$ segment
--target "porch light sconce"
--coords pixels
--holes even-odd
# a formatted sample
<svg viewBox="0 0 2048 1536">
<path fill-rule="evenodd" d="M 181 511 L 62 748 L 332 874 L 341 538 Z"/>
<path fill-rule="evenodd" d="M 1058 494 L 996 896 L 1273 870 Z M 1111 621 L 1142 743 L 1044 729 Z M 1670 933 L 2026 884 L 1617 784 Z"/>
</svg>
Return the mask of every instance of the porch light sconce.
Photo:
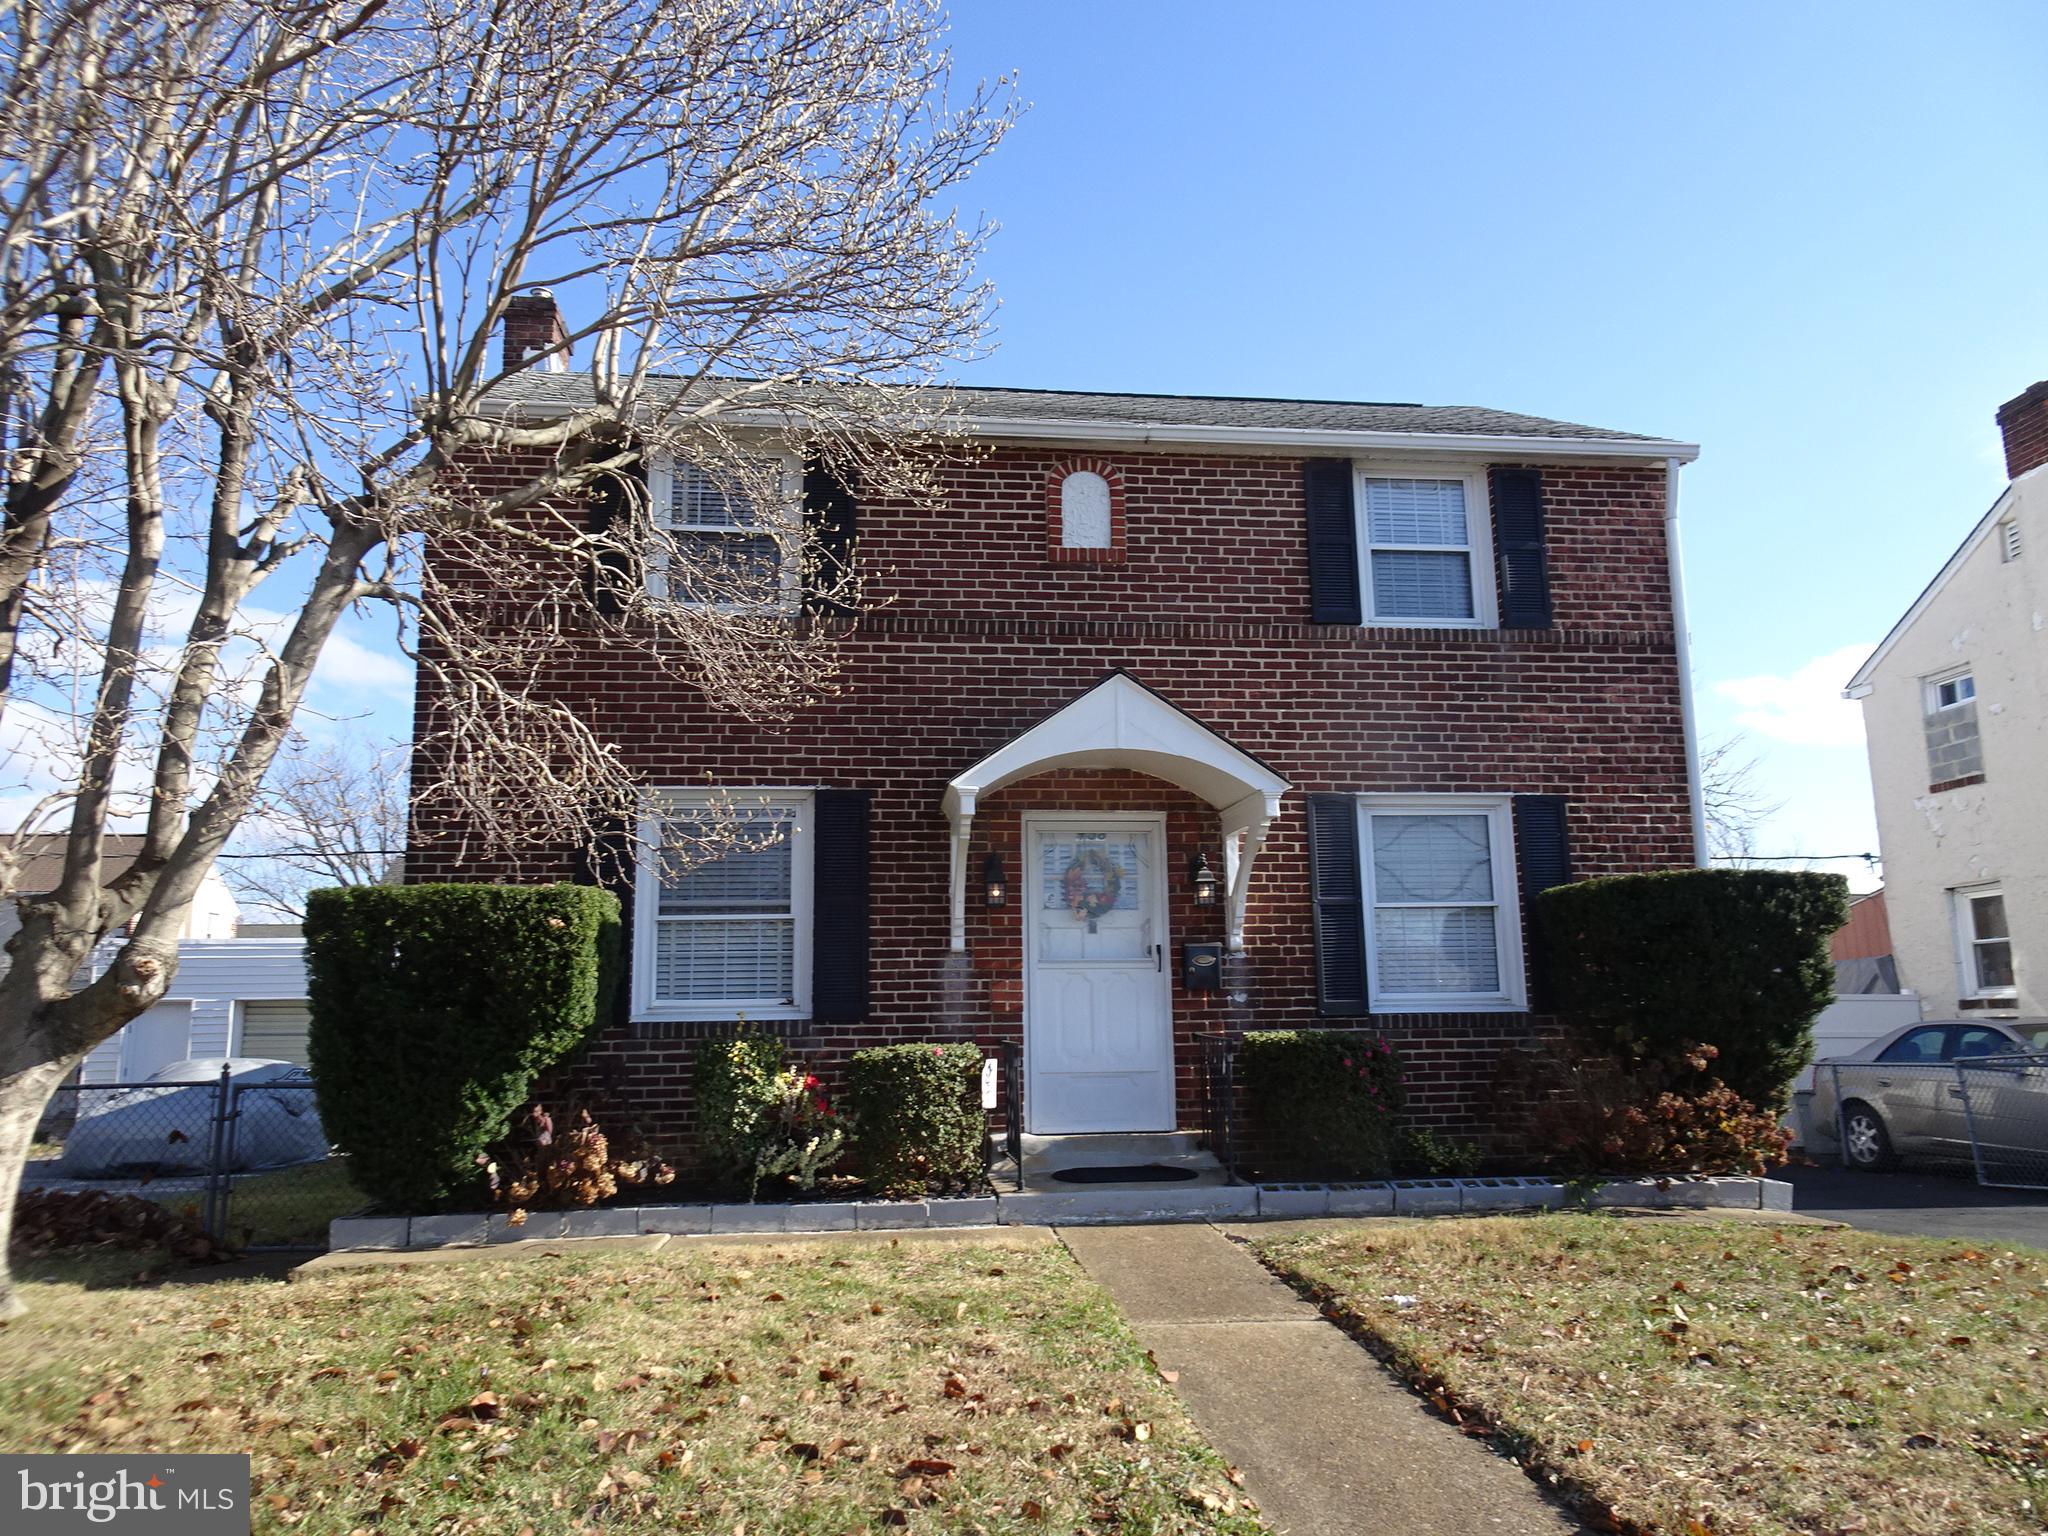
<svg viewBox="0 0 2048 1536">
<path fill-rule="evenodd" d="M 999 853 L 991 852 L 986 858 L 983 870 L 985 907 L 992 909 L 1005 907 L 1007 903 L 1007 889 L 1004 865 Z"/>
<path fill-rule="evenodd" d="M 1193 890 L 1194 904 L 1198 907 L 1213 907 L 1219 900 L 1220 880 L 1208 863 L 1205 853 L 1198 851 L 1192 858 L 1190 868 L 1190 882 Z"/>
</svg>

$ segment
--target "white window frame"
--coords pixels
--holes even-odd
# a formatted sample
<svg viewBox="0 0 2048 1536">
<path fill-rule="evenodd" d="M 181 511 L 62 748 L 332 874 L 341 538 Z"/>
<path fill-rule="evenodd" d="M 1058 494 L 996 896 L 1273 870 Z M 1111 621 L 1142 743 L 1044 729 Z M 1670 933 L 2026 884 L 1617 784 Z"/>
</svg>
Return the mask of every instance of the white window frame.
<svg viewBox="0 0 2048 1536">
<path fill-rule="evenodd" d="M 1973 667 L 1965 666 L 1925 678 L 1925 713 L 1932 715 L 1959 708 L 1976 700 Z M 1941 701 L 1940 690 L 1947 685 L 1964 681 L 1969 682 L 1969 693 L 1946 703 Z"/>
<path fill-rule="evenodd" d="M 1522 939 L 1519 880 L 1514 848 L 1512 798 L 1508 795 L 1362 795 L 1358 797 L 1358 829 L 1370 1011 L 1374 1014 L 1526 1011 L 1528 1006 Z M 1491 993 L 1392 993 L 1382 988 L 1375 926 L 1376 862 L 1373 853 L 1372 820 L 1376 815 L 1421 815 L 1483 814 L 1487 819 L 1494 891 L 1495 931 L 1500 989 Z M 1475 906 L 1483 903 L 1445 903 L 1440 905 Z"/>
<path fill-rule="evenodd" d="M 764 464 L 772 462 L 780 465 L 781 578 L 779 599 L 766 603 L 689 603 L 684 605 L 715 612 L 796 612 L 801 603 L 802 497 L 802 466 L 795 454 L 764 453 L 751 456 Z M 647 462 L 649 509 L 658 529 L 672 531 L 667 519 L 672 515 L 676 455 L 664 452 L 650 455 Z M 657 540 L 647 559 L 645 577 L 650 596 L 668 601 L 667 545 Z M 717 529 L 700 530 L 716 534 Z M 762 531 L 776 532 L 771 526 Z"/>
<path fill-rule="evenodd" d="M 640 1021 L 802 1020 L 811 1016 L 814 819 L 814 792 L 809 788 L 744 786 L 716 791 L 658 789 L 649 792 L 640 822 L 636 853 L 633 950 L 633 1018 Z M 712 809 L 715 805 L 741 811 L 757 807 L 793 809 L 791 881 L 793 999 L 724 999 L 683 1003 L 655 998 L 655 938 L 660 917 L 660 881 L 657 863 L 661 822 L 694 809 Z"/>
<path fill-rule="evenodd" d="M 1495 629 L 1499 627 L 1496 570 L 1486 467 L 1360 460 L 1353 463 L 1353 500 L 1357 537 L 1360 590 L 1364 625 L 1386 627 Z M 1373 545 L 1366 482 L 1383 479 L 1458 481 L 1464 485 L 1474 616 L 1466 619 L 1377 614 L 1371 560 L 1375 548 L 1445 553 L 1454 546 Z"/>
<path fill-rule="evenodd" d="M 2018 958 L 2013 948 L 2010 906 L 2007 910 L 2008 934 L 2004 940 L 2010 953 L 2015 981 L 2011 986 L 1986 987 L 1981 983 L 1977 963 L 1975 928 L 1971 906 L 1973 900 L 2006 894 L 2000 881 L 1950 889 L 1952 922 L 1955 936 L 1959 984 L 1958 998 L 1998 1000 L 2016 1000 L 2018 996 L 2017 978 Z"/>
</svg>

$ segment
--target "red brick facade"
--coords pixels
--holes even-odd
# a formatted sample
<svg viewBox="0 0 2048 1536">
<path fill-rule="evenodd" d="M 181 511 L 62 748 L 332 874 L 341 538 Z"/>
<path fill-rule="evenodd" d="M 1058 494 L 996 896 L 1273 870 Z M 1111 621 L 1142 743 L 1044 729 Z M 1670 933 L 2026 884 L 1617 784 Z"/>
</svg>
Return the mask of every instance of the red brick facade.
<svg viewBox="0 0 2048 1536">
<path fill-rule="evenodd" d="M 845 639 L 846 687 L 785 725 L 762 726 L 711 714 L 595 648 L 562 656 L 556 683 L 652 784 L 816 785 L 872 792 L 872 1013 L 862 1026 L 790 1030 L 793 1050 L 827 1075 L 855 1047 L 908 1038 L 1018 1039 L 1021 1034 L 1021 904 L 988 913 L 970 884 L 967 974 L 948 983 L 948 826 L 940 801 L 948 780 L 1121 668 L 1294 784 L 1256 862 L 1245 925 L 1250 1004 L 1233 1014 L 1222 993 L 1173 990 L 1181 1124 L 1194 1125 L 1194 1033 L 1225 1027 L 1313 1026 L 1318 1022 L 1302 794 L 1312 791 L 1565 795 L 1574 869 L 1582 877 L 1691 863 L 1686 765 L 1664 543 L 1662 466 L 1543 469 L 1554 628 L 1530 632 L 1311 625 L 1300 460 L 1125 451 L 1099 456 L 1114 476 L 1121 563 L 1048 561 L 1047 516 L 1057 543 L 1057 472 L 1097 462 L 1054 449 L 1001 448 L 953 473 L 943 514 L 875 504 L 860 508 L 859 548 L 872 596 L 887 599 Z M 1018 872 L 1025 810 L 1146 810 L 1166 813 L 1173 942 L 1223 939 L 1222 908 L 1196 909 L 1180 873 L 1197 850 L 1222 869 L 1215 812 L 1181 789 L 1128 770 L 1041 774 L 987 797 L 974 818 L 971 873 L 993 848 Z M 1434 1123 L 1468 1134 L 1485 1131 L 1485 1097 L 1497 1052 L 1543 1024 L 1527 1013 L 1386 1016 L 1369 1020 L 1407 1053 L 1413 1103 Z M 623 1094 L 649 1129 L 674 1142 L 687 1130 L 692 1025 L 618 1026 L 594 1046 L 582 1071 Z M 452 826 L 428 807 L 416 814 L 409 879 L 572 878 L 572 851 L 507 868 L 460 859 Z"/>
</svg>

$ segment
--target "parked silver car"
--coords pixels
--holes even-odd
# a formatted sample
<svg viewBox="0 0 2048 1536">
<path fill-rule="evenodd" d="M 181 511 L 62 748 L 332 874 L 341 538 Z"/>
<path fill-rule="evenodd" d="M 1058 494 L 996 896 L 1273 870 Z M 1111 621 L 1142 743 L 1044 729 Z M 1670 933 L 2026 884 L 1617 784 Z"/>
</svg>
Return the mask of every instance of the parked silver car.
<svg viewBox="0 0 2048 1536">
<path fill-rule="evenodd" d="M 1891 1166 L 1901 1157 L 1971 1158 L 1971 1135 L 1957 1063 L 2048 1051 L 2048 1020 L 1926 1020 L 1900 1028 L 1853 1053 L 1816 1063 L 1810 1125 L 1813 1151 L 1840 1152 L 1851 1166 L 1873 1170 Z M 1989 1065 L 1971 1069 L 2000 1073 L 2000 1090 L 2044 1097 L 2039 1116 L 1999 1116 L 1998 1124 L 2048 1121 L 2048 1071 L 2036 1066 L 2016 1069 Z"/>
</svg>

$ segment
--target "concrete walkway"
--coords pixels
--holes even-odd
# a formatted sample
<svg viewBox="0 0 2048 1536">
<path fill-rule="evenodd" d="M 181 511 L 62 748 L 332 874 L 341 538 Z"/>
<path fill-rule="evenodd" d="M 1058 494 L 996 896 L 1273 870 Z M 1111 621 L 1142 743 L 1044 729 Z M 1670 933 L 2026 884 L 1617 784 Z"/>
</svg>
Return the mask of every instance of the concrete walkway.
<svg viewBox="0 0 2048 1536">
<path fill-rule="evenodd" d="M 1178 1373 L 1176 1388 L 1205 1437 L 1244 1474 L 1247 1489 L 1279 1531 L 1295 1536 L 1573 1536 L 1585 1528 L 1547 1501 L 1519 1468 L 1435 1417 L 1364 1350 L 1212 1226 L 1063 1227 L 1059 1234 L 1089 1273 L 1111 1292 L 1162 1369 Z"/>
</svg>

